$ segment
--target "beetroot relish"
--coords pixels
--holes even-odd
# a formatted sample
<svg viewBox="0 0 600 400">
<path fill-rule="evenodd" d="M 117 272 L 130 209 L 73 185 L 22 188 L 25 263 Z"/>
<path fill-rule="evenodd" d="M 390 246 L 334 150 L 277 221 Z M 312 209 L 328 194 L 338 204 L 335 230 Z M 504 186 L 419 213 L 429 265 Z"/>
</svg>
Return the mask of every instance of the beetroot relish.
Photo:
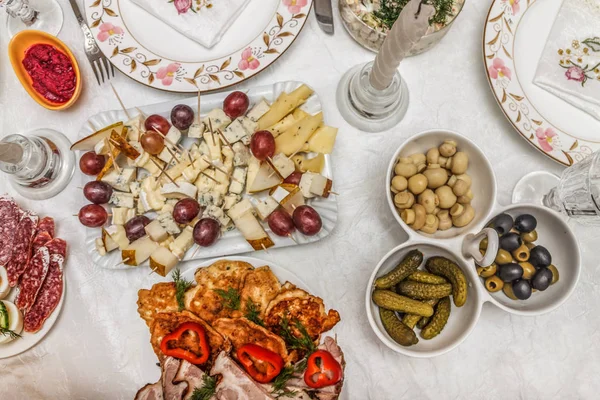
<svg viewBox="0 0 600 400">
<path fill-rule="evenodd" d="M 47 44 L 35 44 L 28 49 L 22 62 L 33 82 L 33 87 L 38 93 L 51 102 L 59 104 L 65 103 L 73 97 L 76 87 L 77 81 L 73 65 L 69 57 L 52 46 Z"/>
</svg>

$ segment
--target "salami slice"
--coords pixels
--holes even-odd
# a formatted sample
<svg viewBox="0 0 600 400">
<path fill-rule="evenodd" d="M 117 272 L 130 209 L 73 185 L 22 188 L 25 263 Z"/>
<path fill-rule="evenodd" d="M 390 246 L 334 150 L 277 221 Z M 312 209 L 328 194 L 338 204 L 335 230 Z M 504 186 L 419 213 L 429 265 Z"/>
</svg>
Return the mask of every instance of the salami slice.
<svg viewBox="0 0 600 400">
<path fill-rule="evenodd" d="M 20 277 L 24 272 L 27 267 L 31 254 L 32 239 L 37 229 L 39 218 L 34 212 L 27 211 L 22 213 L 21 218 L 16 230 L 13 245 L 13 256 L 6 268 L 10 287 L 16 286 Z"/>
<path fill-rule="evenodd" d="M 55 223 L 53 218 L 51 217 L 45 217 L 40 220 L 40 221 L 38 225 L 38 234 L 45 231 L 46 232 L 53 238 L 55 237 Z"/>
<path fill-rule="evenodd" d="M 24 320 L 24 331 L 34 333 L 41 329 L 45 321 L 53 312 L 59 303 L 63 293 L 63 266 L 66 255 L 66 242 L 61 239 L 54 239 L 44 247 L 48 249 L 50 256 L 50 265 L 48 273 L 34 304 L 25 315 Z"/>
<path fill-rule="evenodd" d="M 35 255 L 38 250 L 54 238 L 46 231 L 38 231 L 38 232 L 33 240 L 32 245 L 32 254 Z"/>
<path fill-rule="evenodd" d="M 13 251 L 13 243 L 16 231 L 19 221 L 19 210 L 18 206 L 13 199 L 6 196 L 0 196 L 0 265 L 6 266 L 12 257 Z"/>
<path fill-rule="evenodd" d="M 48 248 L 44 246 L 39 249 L 29 263 L 28 267 L 21 277 L 18 289 L 18 293 L 15 300 L 15 305 L 24 313 L 32 307 L 49 270 L 50 264 L 50 253 Z"/>
</svg>

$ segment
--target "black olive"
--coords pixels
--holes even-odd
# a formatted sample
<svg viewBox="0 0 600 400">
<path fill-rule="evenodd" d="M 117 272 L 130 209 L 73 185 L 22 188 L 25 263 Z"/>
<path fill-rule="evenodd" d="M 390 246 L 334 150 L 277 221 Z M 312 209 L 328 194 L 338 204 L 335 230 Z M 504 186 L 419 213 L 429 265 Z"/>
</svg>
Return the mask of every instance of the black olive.
<svg viewBox="0 0 600 400">
<path fill-rule="evenodd" d="M 553 277 L 552 271 L 547 268 L 540 268 L 536 273 L 531 281 L 533 288 L 542 291 L 546 290 L 550 285 L 552 281 Z"/>
<path fill-rule="evenodd" d="M 521 233 L 527 233 L 532 231 L 536 229 L 537 225 L 537 221 L 535 217 L 529 214 L 522 214 L 515 219 L 514 227 Z"/>
<path fill-rule="evenodd" d="M 517 249 L 521 246 L 522 240 L 519 235 L 515 233 L 510 232 L 505 234 L 500 237 L 500 248 L 501 248 L 509 252 L 511 252 Z"/>
<path fill-rule="evenodd" d="M 490 224 L 490 226 L 497 231 L 499 235 L 503 235 L 511 230 L 513 225 L 513 219 L 510 215 L 503 213 L 495 217 Z"/>
<path fill-rule="evenodd" d="M 510 264 L 498 265 L 497 275 L 505 282 L 512 282 L 519 279 L 523 276 L 523 268 L 519 264 L 513 263 L 508 263 Z"/>
<path fill-rule="evenodd" d="M 516 297 L 520 300 L 526 300 L 530 297 L 532 293 L 532 289 L 529 282 L 527 280 L 521 279 L 512 283 L 512 289 L 515 296 Z"/>
<path fill-rule="evenodd" d="M 529 262 L 537 268 L 541 268 L 549 266 L 552 262 L 552 258 L 550 253 L 545 247 L 541 246 L 536 246 L 530 250 Z"/>
</svg>

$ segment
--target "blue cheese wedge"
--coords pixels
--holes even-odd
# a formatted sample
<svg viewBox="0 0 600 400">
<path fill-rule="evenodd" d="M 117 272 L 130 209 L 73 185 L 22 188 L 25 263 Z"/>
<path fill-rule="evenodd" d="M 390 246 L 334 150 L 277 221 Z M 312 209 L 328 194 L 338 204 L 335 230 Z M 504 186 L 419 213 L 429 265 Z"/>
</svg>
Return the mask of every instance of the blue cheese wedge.
<svg viewBox="0 0 600 400">
<path fill-rule="evenodd" d="M 218 129 L 223 129 L 231 123 L 231 119 L 227 116 L 223 110 L 218 108 L 214 108 L 216 109 L 211 110 L 202 121 L 208 129 L 208 128 L 212 127 L 213 131 L 215 131 Z"/>
<path fill-rule="evenodd" d="M 205 132 L 206 128 L 204 123 L 196 121 L 189 127 L 187 135 L 190 138 L 196 138 L 201 139 L 204 132 Z"/>
<path fill-rule="evenodd" d="M 172 212 L 162 212 L 158 214 L 156 219 L 164 230 L 166 230 L 169 235 L 178 235 L 181 231 L 178 224 L 174 220 L 172 216 Z"/>
<path fill-rule="evenodd" d="M 212 218 L 218 221 L 221 227 L 228 226 L 231 220 L 225 213 L 222 208 L 215 205 L 210 205 L 204 209 L 203 218 L 207 217 Z"/>
<path fill-rule="evenodd" d="M 271 196 L 268 196 L 263 199 L 259 199 L 253 198 L 254 206 L 257 212 L 258 217 L 263 221 L 267 219 L 269 215 L 275 211 L 279 207 L 279 203 Z"/>
<path fill-rule="evenodd" d="M 144 129 L 143 128 L 145 118 L 142 114 L 138 114 L 137 116 L 125 122 L 124 125 L 127 129 L 127 135 L 129 140 L 133 140 L 138 141 L 141 135 L 141 133 Z"/>
<path fill-rule="evenodd" d="M 112 186 L 114 189 L 126 192 L 130 192 L 129 184 L 136 178 L 137 174 L 136 168 L 126 167 L 128 168 L 122 168 L 118 171 L 115 169 L 110 170 L 106 175 L 102 177 L 101 181 L 105 182 Z"/>
<path fill-rule="evenodd" d="M 169 249 L 179 260 L 183 259 L 186 252 L 192 247 L 193 243 L 193 228 L 188 226 L 187 226 L 175 240 L 169 245 Z"/>
<path fill-rule="evenodd" d="M 239 118 L 243 127 L 247 134 L 243 137 L 241 139 L 242 143 L 246 145 L 250 144 L 251 137 L 256 131 L 258 127 L 258 123 L 246 117 L 243 117 Z"/>
<path fill-rule="evenodd" d="M 223 199 L 223 208 L 224 210 L 228 210 L 236 204 L 241 200 L 241 196 L 233 193 L 228 193 Z"/>
<path fill-rule="evenodd" d="M 282 153 L 279 153 L 273 157 L 273 165 L 281 177 L 284 179 L 291 175 L 295 170 L 295 166 L 294 162 Z"/>
<path fill-rule="evenodd" d="M 132 209 L 135 207 L 134 196 L 129 193 L 118 192 L 114 191 L 109 200 L 109 204 L 113 205 L 116 207 Z"/>
<path fill-rule="evenodd" d="M 227 129 L 223 130 L 223 134 L 229 143 L 229 144 L 233 144 L 242 140 L 242 138 L 248 135 L 248 131 L 245 128 L 242 123 L 242 118 L 237 118 L 227 126 Z"/>
<path fill-rule="evenodd" d="M 222 154 L 224 158 L 223 165 L 223 169 L 228 172 L 228 173 L 232 171 L 234 162 L 233 161 L 234 157 L 234 153 L 232 149 L 228 146 L 223 146 L 222 149 Z"/>
<path fill-rule="evenodd" d="M 141 182 L 137 181 L 134 181 L 129 184 L 130 193 L 136 197 L 138 197 L 141 191 Z"/>
<path fill-rule="evenodd" d="M 182 199 L 187 197 L 192 198 L 196 198 L 197 188 L 196 186 L 190 183 L 186 182 L 180 182 L 176 184 L 174 183 L 169 183 L 162 186 L 160 192 L 165 198 L 169 199 L 174 198 L 178 199 Z"/>
<path fill-rule="evenodd" d="M 242 167 L 236 167 L 233 172 L 231 182 L 229 186 L 228 192 L 240 195 L 243 193 L 245 185 L 247 169 Z"/>
<path fill-rule="evenodd" d="M 256 122 L 264 115 L 270 110 L 270 106 L 265 99 L 263 99 L 258 103 L 248 112 L 246 116 L 251 120 L 255 122 Z"/>
<path fill-rule="evenodd" d="M 197 199 L 199 204 L 204 207 L 207 207 L 212 205 L 221 206 L 223 202 L 223 195 L 220 193 L 214 191 L 210 191 L 212 192 L 198 194 L 198 199 Z"/>
<path fill-rule="evenodd" d="M 233 164 L 235 167 L 242 166 L 247 166 L 249 160 L 251 156 L 248 147 L 239 142 L 232 145 L 233 153 L 234 151 Z"/>
</svg>

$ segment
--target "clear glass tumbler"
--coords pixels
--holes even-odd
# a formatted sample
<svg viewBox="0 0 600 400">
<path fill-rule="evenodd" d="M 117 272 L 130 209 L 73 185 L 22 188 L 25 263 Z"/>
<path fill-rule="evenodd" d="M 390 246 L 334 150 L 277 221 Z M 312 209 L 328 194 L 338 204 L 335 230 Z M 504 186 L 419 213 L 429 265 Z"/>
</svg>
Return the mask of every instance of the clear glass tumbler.
<svg viewBox="0 0 600 400">
<path fill-rule="evenodd" d="M 9 16 L 7 20 L 7 30 L 11 38 L 20 31 L 28 29 L 40 30 L 48 33 L 56 37 L 62 28 L 63 20 L 63 14 L 59 3 L 55 0 L 0 0 L 0 4 L 4 5 Z"/>
</svg>

